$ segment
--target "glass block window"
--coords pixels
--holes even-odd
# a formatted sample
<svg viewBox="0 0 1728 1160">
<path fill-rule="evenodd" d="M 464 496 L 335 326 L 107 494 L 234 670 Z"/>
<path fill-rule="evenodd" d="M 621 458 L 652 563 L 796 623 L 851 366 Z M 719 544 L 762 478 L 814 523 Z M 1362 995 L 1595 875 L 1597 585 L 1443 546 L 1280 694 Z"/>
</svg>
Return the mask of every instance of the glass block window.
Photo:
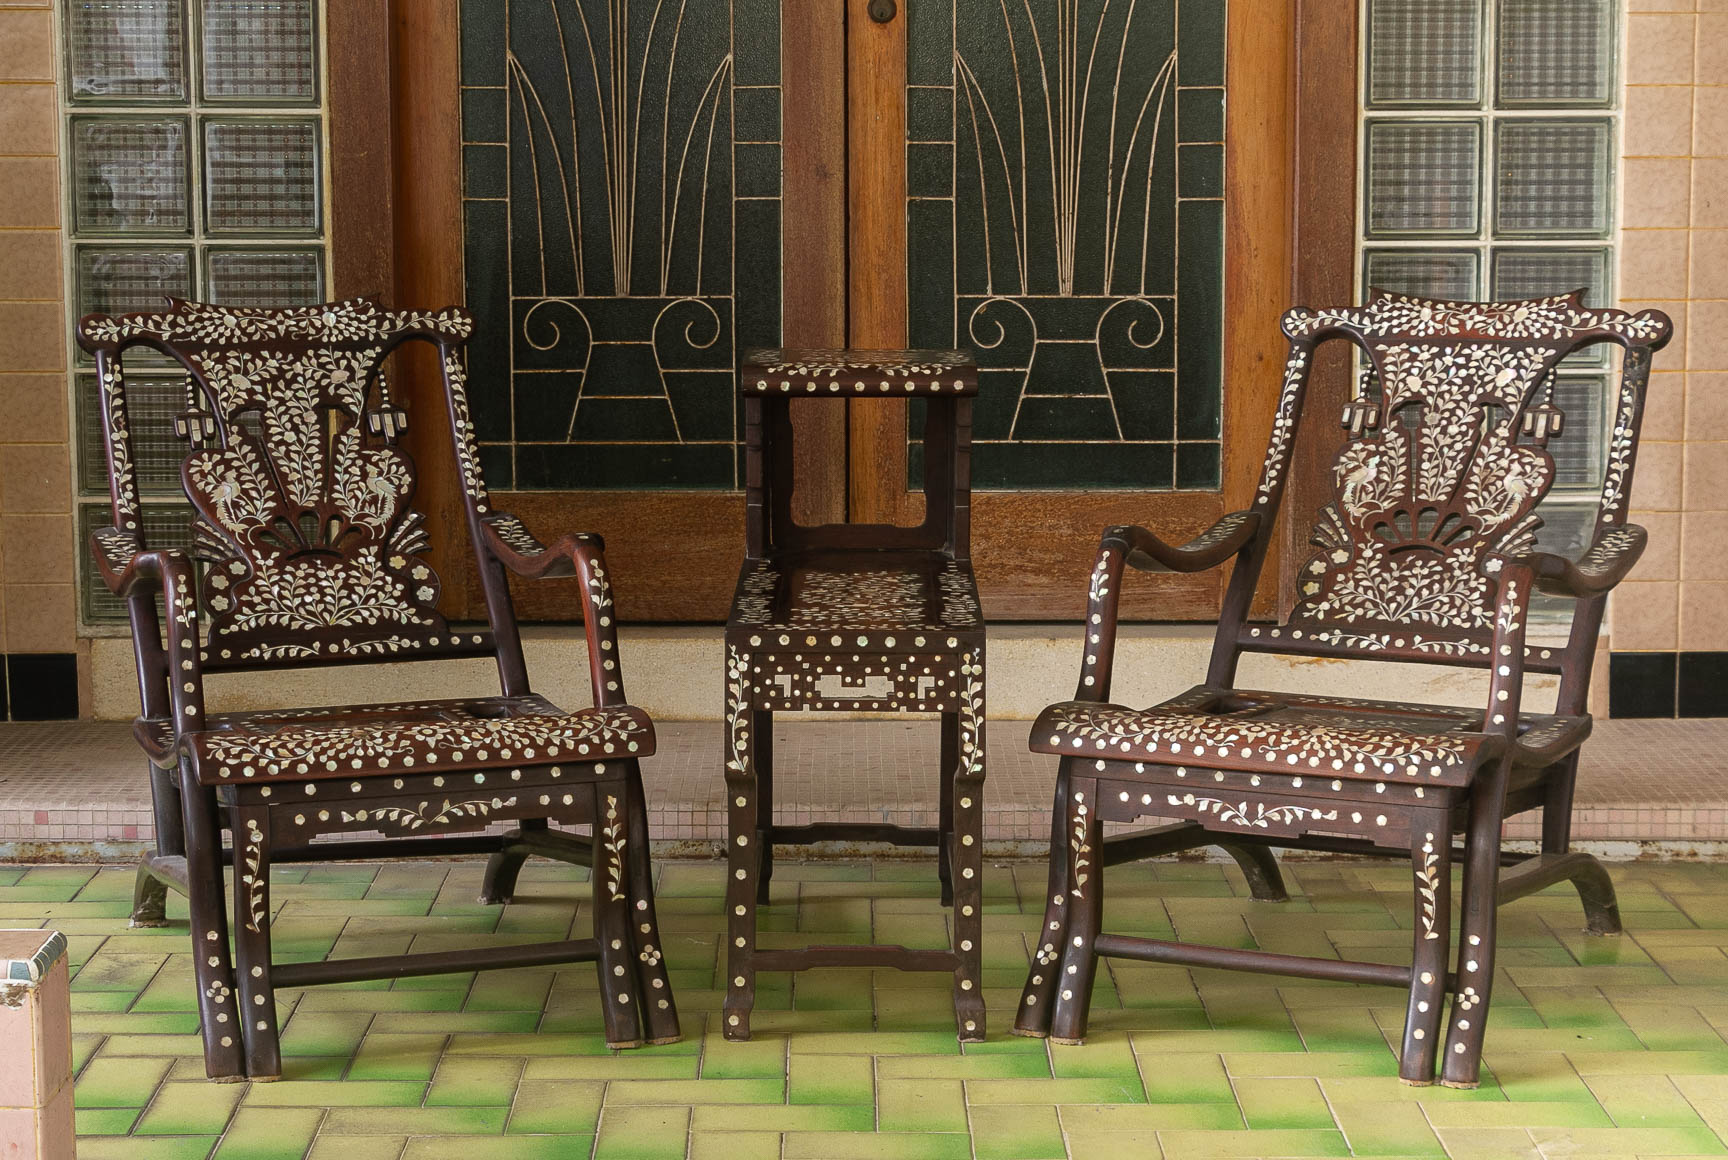
<svg viewBox="0 0 1728 1160">
<path fill-rule="evenodd" d="M 255 307 L 311 304 L 328 296 L 325 113 L 319 27 L 325 0 L 60 0 L 65 60 L 64 173 L 71 237 L 71 317 L 161 308 L 168 296 Z M 186 407 L 184 377 L 163 357 L 139 351 L 128 358 L 134 459 L 154 543 L 175 544 L 187 534 L 178 472 L 185 448 L 173 433 L 172 419 Z M 70 389 L 77 418 L 76 476 L 82 525 L 93 528 L 107 522 L 107 487 L 101 416 L 89 358 L 77 351 Z M 85 569 L 81 612 L 86 626 L 124 620 L 124 610 Z"/>
<path fill-rule="evenodd" d="M 1614 215 L 1620 121 L 1618 59 L 1623 5 L 1610 0 L 1363 0 L 1359 274 L 1361 296 L 1373 288 L 1462 300 L 1503 300 L 1585 289 L 1588 303 L 1607 306 L 1615 301 Z M 1569 358 L 1554 380 L 1551 396 L 1567 417 L 1563 434 L 1548 441 L 1557 464 L 1557 483 L 1541 511 L 1543 548 L 1576 554 L 1590 528 L 1603 469 L 1612 362 L 1606 348 Z"/>
</svg>

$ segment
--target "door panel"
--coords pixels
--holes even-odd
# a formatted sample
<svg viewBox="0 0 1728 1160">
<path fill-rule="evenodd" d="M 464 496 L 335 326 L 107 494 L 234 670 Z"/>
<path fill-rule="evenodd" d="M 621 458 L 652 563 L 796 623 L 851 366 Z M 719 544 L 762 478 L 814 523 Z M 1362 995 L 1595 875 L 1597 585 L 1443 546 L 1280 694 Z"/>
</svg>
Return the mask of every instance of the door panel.
<svg viewBox="0 0 1728 1160">
<path fill-rule="evenodd" d="M 1215 0 L 1043 0 L 914 0 L 890 26 L 852 16 L 853 170 L 871 173 L 853 196 L 854 269 L 871 271 L 867 296 L 855 272 L 851 328 L 880 344 L 973 348 L 982 366 L 973 460 L 974 552 L 986 606 L 992 618 L 1046 619 L 1079 616 L 1096 536 L 1108 523 L 1139 522 L 1180 540 L 1247 500 L 1263 449 L 1283 354 L 1276 320 L 1288 287 L 1288 15 L 1278 6 L 1223 5 Z M 906 520 L 920 465 L 908 445 L 919 418 L 902 403 L 854 403 L 854 519 Z M 1159 576 L 1128 590 L 1130 614 L 1168 620 L 1216 615 L 1222 576 Z"/>
</svg>

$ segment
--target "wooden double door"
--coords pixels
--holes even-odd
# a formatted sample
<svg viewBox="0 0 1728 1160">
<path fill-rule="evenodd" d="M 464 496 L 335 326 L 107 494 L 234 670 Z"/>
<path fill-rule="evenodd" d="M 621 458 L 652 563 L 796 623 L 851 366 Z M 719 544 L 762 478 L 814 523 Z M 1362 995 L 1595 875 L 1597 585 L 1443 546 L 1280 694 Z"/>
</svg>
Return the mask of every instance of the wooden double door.
<svg viewBox="0 0 1728 1160">
<path fill-rule="evenodd" d="M 543 532 L 589 529 L 606 535 L 625 619 L 698 622 L 723 618 L 742 551 L 741 416 L 731 389 L 738 356 L 751 346 L 954 347 L 976 351 L 982 370 L 974 433 L 973 552 L 985 605 L 993 620 L 1078 618 L 1100 529 L 1140 522 L 1180 538 L 1247 503 L 1260 465 L 1284 353 L 1276 319 L 1291 300 L 1299 5 L 1268 0 L 457 0 L 390 0 L 398 295 L 465 301 L 480 321 L 469 368 L 482 458 L 495 501 Z M 899 401 L 801 403 L 797 509 L 809 521 L 917 522 L 919 416 Z M 1160 577 L 1129 595 L 1131 617 L 1204 620 L 1217 612 L 1222 576 Z M 525 619 L 567 618 L 574 594 L 543 583 L 518 592 Z M 445 561 L 452 613 L 478 612 L 478 593 Z M 433 477 L 424 498 L 436 521 L 455 485 Z"/>
</svg>

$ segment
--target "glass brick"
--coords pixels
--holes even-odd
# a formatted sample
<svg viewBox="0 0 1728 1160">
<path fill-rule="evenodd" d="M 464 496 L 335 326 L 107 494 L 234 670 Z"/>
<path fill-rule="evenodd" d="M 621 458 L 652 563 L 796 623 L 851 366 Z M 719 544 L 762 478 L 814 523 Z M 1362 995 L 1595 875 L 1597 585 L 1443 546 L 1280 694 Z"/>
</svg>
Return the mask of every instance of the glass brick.
<svg viewBox="0 0 1728 1160">
<path fill-rule="evenodd" d="M 1369 75 L 1367 95 L 1369 106 L 1475 105 L 1481 102 L 1481 74 L 1482 0 L 1372 0 L 1368 6 Z"/>
<path fill-rule="evenodd" d="M 80 316 L 91 313 L 114 314 L 137 311 L 158 311 L 166 309 L 168 297 L 189 299 L 193 296 L 191 250 L 182 248 L 135 248 L 79 247 L 76 255 L 78 312 Z"/>
<path fill-rule="evenodd" d="M 1518 120 L 1500 122 L 1496 134 L 1497 192 L 1494 229 L 1502 237 L 1605 237 L 1610 227 L 1613 174 L 1611 125 L 1606 120 Z"/>
<path fill-rule="evenodd" d="M 211 250 L 207 256 L 207 297 L 210 302 L 246 308 L 276 308 L 316 304 L 322 300 L 322 255 L 317 250 Z"/>
<path fill-rule="evenodd" d="M 81 616 L 85 624 L 127 623 L 127 604 L 110 592 L 91 558 L 88 546 L 91 534 L 98 528 L 113 526 L 112 509 L 106 504 L 92 503 L 79 506 L 81 577 Z M 144 543 L 149 548 L 175 548 L 190 549 L 192 545 L 192 510 L 189 505 L 169 504 L 151 504 L 142 509 L 141 520 Z M 201 579 L 202 567 L 194 565 Z"/>
<path fill-rule="evenodd" d="M 208 101 L 286 102 L 311 103 L 317 100 L 317 53 L 312 0 L 201 0 L 201 53 L 203 94 Z"/>
<path fill-rule="evenodd" d="M 1594 491 L 1601 486 L 1605 451 L 1606 400 L 1608 395 L 1606 380 L 1596 376 L 1563 375 L 1556 378 L 1551 398 L 1564 414 L 1563 434 L 1549 438 L 1548 449 L 1554 458 L 1556 467 L 1555 488 Z"/>
<path fill-rule="evenodd" d="M 1479 230 L 1481 129 L 1477 122 L 1403 121 L 1371 121 L 1368 130 L 1367 216 L 1369 237 L 1424 235 L 1473 235 Z"/>
<path fill-rule="evenodd" d="M 1498 104 L 1511 107 L 1600 106 L 1611 104 L 1614 94 L 1617 5 L 1607 0 L 1500 0 L 1498 36 Z"/>
<path fill-rule="evenodd" d="M 1478 257 L 1473 251 L 1441 251 L 1397 249 L 1367 251 L 1364 255 L 1364 288 L 1438 299 L 1471 301 L 1479 298 Z"/>
<path fill-rule="evenodd" d="M 103 118 L 74 118 L 71 124 L 73 229 L 82 233 L 149 233 L 186 234 L 191 225 L 187 136 L 189 127 L 183 118 L 159 120 Z"/>
<path fill-rule="evenodd" d="M 315 234 L 321 226 L 318 153 L 319 127 L 314 121 L 252 118 L 204 122 L 205 205 L 207 230 L 212 233 L 262 232 L 292 234 Z"/>
<path fill-rule="evenodd" d="M 185 101 L 186 41 L 184 0 L 67 0 L 63 29 L 68 57 L 69 88 L 74 101 Z"/>
<path fill-rule="evenodd" d="M 1553 295 L 1584 288 L 1586 304 L 1597 307 L 1609 306 L 1612 295 L 1609 268 L 1609 250 L 1601 249 L 1496 248 L 1491 259 L 1491 298 L 1504 301 Z"/>
<path fill-rule="evenodd" d="M 189 448 L 174 432 L 174 417 L 187 411 L 185 378 L 169 378 L 127 373 L 125 390 L 135 479 L 140 492 L 147 495 L 182 495 L 180 466 Z M 110 486 L 107 474 L 103 411 L 95 375 L 80 374 L 77 383 L 80 490 L 91 495 L 107 495 Z"/>
<path fill-rule="evenodd" d="M 1582 497 L 1552 494 L 1537 508 L 1543 524 L 1536 532 L 1536 546 L 1539 550 L 1575 560 L 1582 556 L 1592 540 L 1598 505 Z M 1532 595 L 1530 607 L 1531 619 L 1536 622 L 1565 624 L 1569 621 L 1576 605 L 1572 599 L 1537 592 Z"/>
</svg>

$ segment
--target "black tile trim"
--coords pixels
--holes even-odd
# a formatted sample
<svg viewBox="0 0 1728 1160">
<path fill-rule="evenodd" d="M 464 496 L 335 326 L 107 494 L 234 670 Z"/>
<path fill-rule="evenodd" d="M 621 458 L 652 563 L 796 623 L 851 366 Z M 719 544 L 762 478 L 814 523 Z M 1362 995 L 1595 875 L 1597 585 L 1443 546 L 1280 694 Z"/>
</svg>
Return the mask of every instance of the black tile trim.
<svg viewBox="0 0 1728 1160">
<path fill-rule="evenodd" d="M 1728 717 L 1728 652 L 1683 652 L 1679 654 L 1677 674 L 1677 716 L 1685 718 L 1707 718 Z"/>
<path fill-rule="evenodd" d="M 5 682 L 8 693 L 6 700 L 7 719 L 17 721 L 71 720 L 79 717 L 77 658 L 74 653 L 60 654 L 10 654 L 5 657 Z"/>
<path fill-rule="evenodd" d="M 1673 718 L 1677 712 L 1677 678 L 1679 654 L 1674 652 L 1612 652 L 1610 656 L 1609 691 L 1609 716 L 1613 718 Z"/>
</svg>

